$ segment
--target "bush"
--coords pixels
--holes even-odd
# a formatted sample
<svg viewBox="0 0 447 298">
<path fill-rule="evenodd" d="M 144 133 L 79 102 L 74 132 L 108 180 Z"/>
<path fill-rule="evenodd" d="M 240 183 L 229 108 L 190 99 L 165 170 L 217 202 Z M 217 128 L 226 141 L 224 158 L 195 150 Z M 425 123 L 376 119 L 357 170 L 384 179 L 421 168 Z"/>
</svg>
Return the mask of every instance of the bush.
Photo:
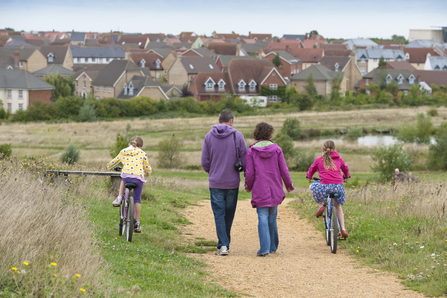
<svg viewBox="0 0 447 298">
<path fill-rule="evenodd" d="M 298 118 L 287 118 L 284 122 L 281 131 L 282 134 L 286 134 L 287 135 L 293 140 L 297 140 L 300 138 L 301 132 L 301 127 Z"/>
<path fill-rule="evenodd" d="M 1 145 L 0 146 L 0 159 L 9 158 L 11 156 L 12 152 L 11 144 L 3 144 Z"/>
<path fill-rule="evenodd" d="M 85 101 L 82 107 L 80 108 L 78 117 L 80 122 L 90 122 L 95 120 L 96 118 L 96 111 L 94 106 L 90 100 L 85 100 Z"/>
<path fill-rule="evenodd" d="M 284 156 L 285 160 L 290 164 L 297 154 L 297 152 L 294 148 L 293 140 L 286 134 L 280 133 L 275 137 L 274 142 L 282 149 Z"/>
<path fill-rule="evenodd" d="M 428 163 L 428 167 L 433 170 L 447 170 L 447 152 L 446 148 L 447 144 L 447 123 L 442 123 L 439 127 L 434 137 L 436 143 L 430 145 L 429 150 Z"/>
<path fill-rule="evenodd" d="M 373 172 L 378 173 L 378 181 L 385 182 L 390 180 L 396 168 L 398 168 L 402 172 L 410 171 L 413 161 L 408 154 L 404 152 L 402 148 L 402 144 L 395 144 L 388 146 L 383 146 L 377 149 L 375 149 L 371 155 L 373 162 L 374 162 L 371 168 Z"/>
<path fill-rule="evenodd" d="M 77 146 L 71 143 L 65 150 L 61 156 L 61 158 L 60 158 L 62 162 L 70 164 L 70 165 L 78 162 L 80 157 L 80 151 Z"/>
<path fill-rule="evenodd" d="M 119 154 L 121 150 L 129 146 L 129 142 L 125 136 L 124 135 L 122 136 L 119 132 L 116 137 L 115 145 L 109 150 L 110 154 L 111 157 L 114 158 Z"/>
<path fill-rule="evenodd" d="M 297 155 L 295 168 L 294 166 L 293 168 L 294 170 L 299 171 L 308 171 L 310 167 L 313 163 L 315 160 L 315 153 L 311 151 L 308 152 L 304 151 L 299 151 Z"/>
<path fill-rule="evenodd" d="M 427 116 L 428 115 L 432 117 L 438 116 L 438 111 L 435 109 L 431 109 L 427 112 Z"/>
<path fill-rule="evenodd" d="M 182 165 L 184 160 L 180 150 L 182 149 L 183 143 L 179 138 L 173 136 L 166 139 L 161 140 L 158 144 L 158 150 L 157 163 L 159 167 L 164 168 L 180 168 Z"/>
<path fill-rule="evenodd" d="M 427 116 L 423 113 L 419 113 L 417 116 L 417 122 L 414 126 L 406 121 L 399 129 L 397 136 L 398 139 L 404 142 L 411 143 L 413 142 L 429 144 L 430 140 L 430 136 L 432 135 L 433 129 L 433 125 L 431 121 L 431 117 Z"/>
<path fill-rule="evenodd" d="M 345 136 L 346 139 L 349 140 L 353 141 L 358 139 L 359 138 L 363 136 L 363 129 L 359 127 L 353 127 L 349 129 L 348 128 L 348 132 Z"/>
</svg>

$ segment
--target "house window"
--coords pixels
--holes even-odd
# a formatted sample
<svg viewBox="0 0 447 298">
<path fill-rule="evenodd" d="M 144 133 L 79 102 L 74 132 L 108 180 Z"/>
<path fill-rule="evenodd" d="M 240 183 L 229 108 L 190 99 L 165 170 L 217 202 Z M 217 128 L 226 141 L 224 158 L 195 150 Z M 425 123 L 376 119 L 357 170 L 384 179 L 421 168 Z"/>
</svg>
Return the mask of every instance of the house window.
<svg viewBox="0 0 447 298">
<path fill-rule="evenodd" d="M 99 86 L 95 86 L 95 91 L 99 91 Z"/>
<path fill-rule="evenodd" d="M 369 86 L 369 79 L 366 79 L 366 85 Z"/>
<path fill-rule="evenodd" d="M 160 76 L 160 72 L 157 72 L 156 74 L 156 78 L 159 78 Z"/>
<path fill-rule="evenodd" d="M 103 63 L 103 58 L 98 58 L 98 63 Z"/>
<path fill-rule="evenodd" d="M 23 67 L 24 66 L 23 61 L 20 61 L 19 64 L 20 67 Z"/>
<path fill-rule="evenodd" d="M 276 95 L 272 95 L 270 96 L 269 97 L 269 101 L 272 102 L 277 102 L 277 96 Z"/>
<path fill-rule="evenodd" d="M 48 62 L 53 62 L 54 60 L 54 56 L 50 53 L 48 56 Z"/>
<path fill-rule="evenodd" d="M 437 64 L 434 69 L 436 70 L 440 70 L 440 68 Z"/>
<path fill-rule="evenodd" d="M 78 81 L 75 81 L 75 87 L 78 87 Z"/>
<path fill-rule="evenodd" d="M 22 110 L 21 111 L 23 110 L 23 105 L 24 104 L 20 103 L 18 105 L 18 110 Z"/>
<path fill-rule="evenodd" d="M 361 72 L 364 73 L 365 73 L 366 70 L 365 67 L 361 67 Z"/>
<path fill-rule="evenodd" d="M 391 75 L 388 75 L 386 78 L 386 82 L 387 84 L 391 83 L 392 79 Z"/>
<path fill-rule="evenodd" d="M 12 113 L 12 104 L 10 103 L 8 103 L 8 112 L 11 113 Z"/>
<path fill-rule="evenodd" d="M 404 95 L 408 95 L 408 91 L 406 90 L 404 90 Z"/>
<path fill-rule="evenodd" d="M 269 87 L 270 90 L 277 90 L 278 89 L 278 85 L 276 84 L 270 84 Z"/>
<path fill-rule="evenodd" d="M 19 90 L 19 99 L 23 99 L 23 90 Z"/>
<path fill-rule="evenodd" d="M 412 75 L 409 77 L 409 84 L 414 84 L 415 77 Z"/>
<path fill-rule="evenodd" d="M 145 67 L 146 62 L 143 58 L 140 62 L 140 67 L 143 67 L 141 68 Z"/>
<path fill-rule="evenodd" d="M 206 83 L 206 90 L 211 91 L 209 90 L 214 90 L 214 85 L 215 85 L 214 81 L 210 78 L 209 78 Z"/>
<path fill-rule="evenodd" d="M 78 58 L 74 58 L 74 63 L 77 63 L 78 62 Z"/>
<path fill-rule="evenodd" d="M 123 89 L 124 93 L 124 95 L 127 95 L 128 94 L 128 90 L 127 85 L 125 82 Z"/>
<path fill-rule="evenodd" d="M 159 60 L 155 61 L 155 65 L 158 70 L 161 66 L 161 61 L 158 59 Z"/>
<path fill-rule="evenodd" d="M 446 64 L 443 68 L 444 71 L 447 70 L 447 66 Z"/>
<path fill-rule="evenodd" d="M 221 91 L 225 91 L 225 83 L 222 79 L 218 84 L 218 90 Z"/>
<path fill-rule="evenodd" d="M 86 88 L 86 82 L 84 80 L 83 84 L 83 88 Z"/>
<path fill-rule="evenodd" d="M 403 76 L 401 75 L 399 75 L 397 79 L 398 84 L 403 84 Z"/>
<path fill-rule="evenodd" d="M 335 65 L 335 71 L 338 72 L 339 70 L 339 65 L 337 62 Z"/>
<path fill-rule="evenodd" d="M 164 74 L 167 75 L 167 70 L 164 70 Z"/>
<path fill-rule="evenodd" d="M 129 85 L 129 90 L 128 94 L 129 96 L 133 96 L 134 94 L 134 90 L 132 82 L 130 82 Z"/>
<path fill-rule="evenodd" d="M 112 88 L 110 87 L 108 87 L 108 92 L 111 93 L 112 92 Z"/>
<path fill-rule="evenodd" d="M 95 63 L 96 62 L 96 58 L 91 58 L 92 62 Z"/>
<path fill-rule="evenodd" d="M 106 92 L 106 87 L 104 85 L 103 90 L 103 92 Z"/>
<path fill-rule="evenodd" d="M 374 61 L 372 62 L 377 62 L 377 58 L 376 58 L 372 60 Z"/>
<path fill-rule="evenodd" d="M 256 91 L 256 82 L 255 82 L 252 80 L 249 85 L 249 91 Z"/>
<path fill-rule="evenodd" d="M 238 91 L 243 92 L 245 91 L 245 85 L 246 85 L 244 81 L 242 79 L 238 85 Z"/>
<path fill-rule="evenodd" d="M 109 62 L 109 58 L 105 58 L 106 62 Z"/>
<path fill-rule="evenodd" d="M 7 98 L 12 98 L 12 90 L 7 90 Z"/>
</svg>

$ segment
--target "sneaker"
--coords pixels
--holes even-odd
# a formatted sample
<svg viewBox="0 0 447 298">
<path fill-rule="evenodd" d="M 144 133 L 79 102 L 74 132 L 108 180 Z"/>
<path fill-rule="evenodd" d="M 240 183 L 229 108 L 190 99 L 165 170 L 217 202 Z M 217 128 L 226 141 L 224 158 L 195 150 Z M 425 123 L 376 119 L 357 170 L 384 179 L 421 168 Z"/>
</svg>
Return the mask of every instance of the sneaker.
<svg viewBox="0 0 447 298">
<path fill-rule="evenodd" d="M 115 200 L 114 200 L 112 204 L 113 204 L 114 207 L 119 207 L 121 204 L 122 198 L 121 196 L 117 196 Z"/>
<path fill-rule="evenodd" d="M 257 256 L 262 257 L 268 257 L 269 253 L 264 253 L 260 254 L 262 253 L 257 253 Z"/>
<path fill-rule="evenodd" d="M 224 255 L 228 255 L 228 250 L 226 246 L 222 246 L 218 249 L 217 250 L 216 254 L 226 256 Z"/>
<path fill-rule="evenodd" d="M 325 207 L 323 206 L 317 211 L 316 216 L 320 216 L 324 213 Z"/>
<path fill-rule="evenodd" d="M 141 233 L 141 229 L 140 222 L 138 221 L 136 221 L 134 227 L 134 232 L 137 233 Z"/>
<path fill-rule="evenodd" d="M 344 238 L 348 238 L 348 235 L 346 231 L 344 230 L 342 230 L 341 233 Z"/>
</svg>

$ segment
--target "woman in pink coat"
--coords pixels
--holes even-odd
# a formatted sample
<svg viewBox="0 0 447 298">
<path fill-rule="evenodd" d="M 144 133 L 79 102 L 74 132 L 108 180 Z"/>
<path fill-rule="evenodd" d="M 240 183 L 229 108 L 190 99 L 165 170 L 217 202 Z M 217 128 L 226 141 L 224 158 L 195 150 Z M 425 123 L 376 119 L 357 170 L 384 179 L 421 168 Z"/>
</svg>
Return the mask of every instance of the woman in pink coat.
<svg viewBox="0 0 447 298">
<path fill-rule="evenodd" d="M 258 230 L 260 242 L 260 249 L 257 253 L 258 256 L 268 256 L 269 253 L 275 253 L 278 247 L 279 241 L 276 218 L 277 216 L 277 206 L 282 203 L 285 197 L 282 181 L 284 181 L 287 191 L 290 192 L 294 189 L 284 157 L 281 148 L 270 140 L 275 129 L 269 124 L 263 122 L 257 124 L 253 135 L 256 142 L 250 146 L 246 157 L 245 188 L 247 192 L 252 192 L 252 198 L 251 203 L 254 209 L 256 206 L 258 217 Z"/>
</svg>

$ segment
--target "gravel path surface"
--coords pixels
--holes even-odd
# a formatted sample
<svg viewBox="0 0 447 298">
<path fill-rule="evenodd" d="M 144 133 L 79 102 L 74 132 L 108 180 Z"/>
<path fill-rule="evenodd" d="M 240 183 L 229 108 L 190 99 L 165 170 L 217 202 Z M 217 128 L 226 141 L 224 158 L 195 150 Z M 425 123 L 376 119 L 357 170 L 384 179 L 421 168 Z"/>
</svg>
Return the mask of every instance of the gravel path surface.
<svg viewBox="0 0 447 298">
<path fill-rule="evenodd" d="M 255 256 L 259 246 L 259 240 L 257 232 L 257 212 L 252 208 L 249 200 L 239 201 L 232 230 L 231 250 L 229 256 L 218 256 L 211 252 L 203 255 L 190 254 L 207 264 L 211 280 L 229 290 L 252 297 L 425 297 L 421 294 L 410 290 L 405 290 L 399 279 L 389 273 L 363 267 L 355 260 L 340 250 L 334 256 L 326 244 L 322 234 L 314 229 L 306 220 L 300 220 L 298 214 L 291 208 L 285 208 L 291 200 L 285 200 L 279 207 L 278 213 L 279 245 L 277 252 L 265 258 Z M 185 227 L 184 233 L 193 234 L 185 236 L 193 238 L 202 237 L 208 240 L 217 240 L 212 211 L 209 201 L 201 201 L 199 205 L 191 207 L 186 210 L 186 216 L 193 224 Z"/>
</svg>

